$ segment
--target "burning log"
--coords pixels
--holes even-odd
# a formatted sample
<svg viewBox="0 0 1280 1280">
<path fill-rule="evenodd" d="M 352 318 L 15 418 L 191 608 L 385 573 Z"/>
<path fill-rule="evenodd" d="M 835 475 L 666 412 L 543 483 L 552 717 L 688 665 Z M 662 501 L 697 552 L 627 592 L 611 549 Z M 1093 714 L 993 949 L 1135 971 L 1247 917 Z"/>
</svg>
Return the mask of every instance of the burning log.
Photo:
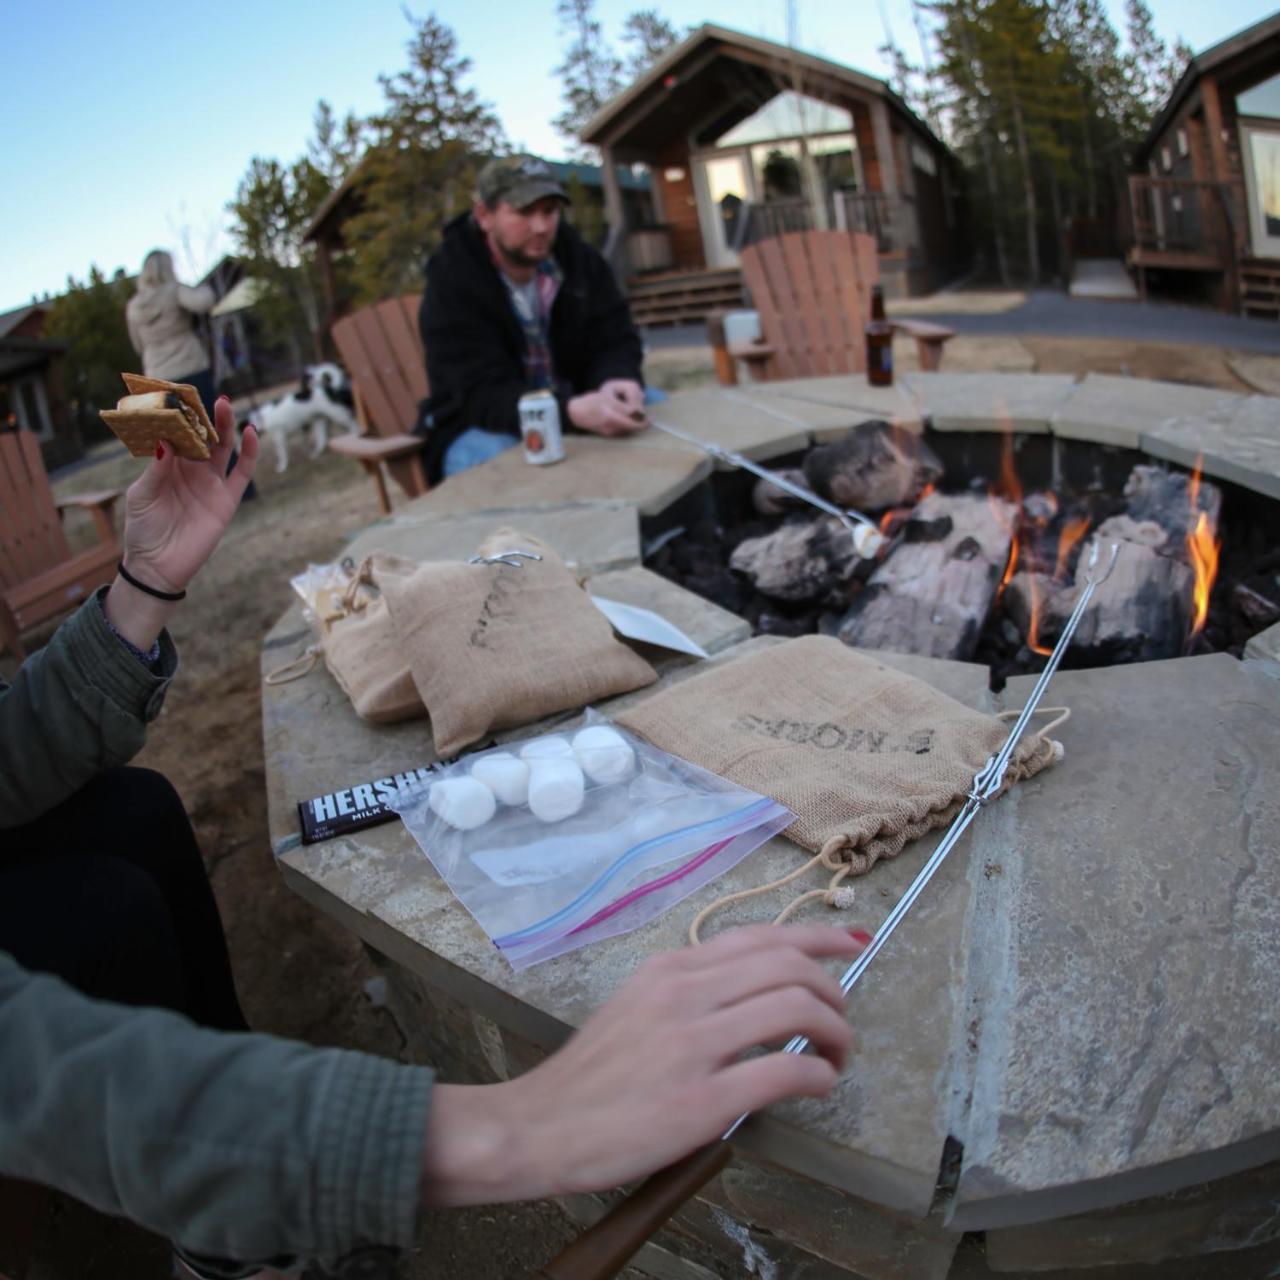
<svg viewBox="0 0 1280 1280">
<path fill-rule="evenodd" d="M 788 522 L 769 535 L 744 540 L 733 550 L 729 567 L 746 575 L 758 591 L 777 600 L 792 602 L 836 602 L 842 606 L 848 597 L 848 585 L 862 560 L 855 551 L 846 529 L 834 517 L 822 516 L 815 519 Z"/>
<path fill-rule="evenodd" d="M 847 645 L 958 659 L 971 657 L 996 596 L 1010 556 L 1015 507 L 1000 498 L 932 493 L 917 505 L 903 528 L 903 538 L 871 576 L 866 588 L 840 622 L 837 634 Z"/>
<path fill-rule="evenodd" d="M 943 464 L 918 435 L 898 429 L 882 419 L 860 423 L 835 443 L 813 448 L 804 459 L 804 473 L 813 491 L 840 506 L 865 511 L 879 511 L 912 503 L 943 474 Z"/>
<path fill-rule="evenodd" d="M 1142 464 L 1134 468 L 1124 488 L 1128 511 L 1103 522 L 1095 532 L 1103 542 L 1116 541 L 1122 545 L 1115 571 L 1097 591 L 1081 621 L 1075 643 L 1076 660 L 1087 665 L 1154 660 L 1183 654 L 1190 636 L 1202 625 L 1216 560 L 1215 534 L 1222 498 L 1216 486 L 1202 483 L 1198 472 L 1190 476 Z M 1003 598 L 1007 615 L 1021 629 L 1031 650 L 1048 654 L 1079 595 L 1080 569 L 1074 585 L 1060 581 L 1066 557 L 1059 553 L 1055 575 L 1031 571 L 1013 575 Z"/>
<path fill-rule="evenodd" d="M 752 501 L 754 509 L 760 514 L 766 516 L 780 515 L 805 507 L 805 503 L 793 493 L 770 481 L 761 479 L 757 481 L 752 490 Z M 806 486 L 809 481 L 801 468 L 785 468 L 778 471 L 780 477 L 796 485 Z"/>
<path fill-rule="evenodd" d="M 1154 660 L 1181 655 L 1188 635 L 1194 572 L 1176 550 L 1178 544 L 1155 521 L 1137 521 L 1122 514 L 1106 521 L 1096 530 L 1099 541 L 1122 544 L 1113 573 L 1099 586 L 1081 620 L 1074 641 L 1076 660 L 1083 665 Z M 1046 653 L 1058 637 L 1078 598 L 1083 569 L 1078 565 L 1075 584 L 1062 584 L 1041 573 L 1018 573 L 1009 581 L 1004 598 L 1006 612 L 1023 631 L 1032 650 Z"/>
</svg>

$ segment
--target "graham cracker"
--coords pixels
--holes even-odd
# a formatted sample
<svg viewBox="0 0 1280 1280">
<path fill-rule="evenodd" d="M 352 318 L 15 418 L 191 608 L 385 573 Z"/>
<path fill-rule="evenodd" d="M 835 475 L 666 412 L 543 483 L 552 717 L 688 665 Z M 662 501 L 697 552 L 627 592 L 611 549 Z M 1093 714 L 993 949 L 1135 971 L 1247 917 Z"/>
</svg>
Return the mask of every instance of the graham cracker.
<svg viewBox="0 0 1280 1280">
<path fill-rule="evenodd" d="M 163 442 L 171 445 L 178 456 L 192 460 L 207 460 L 211 455 L 208 447 L 179 409 L 165 409 L 153 411 L 125 412 L 117 410 L 102 410 L 99 415 L 135 457 L 153 457 L 158 443 Z"/>
</svg>

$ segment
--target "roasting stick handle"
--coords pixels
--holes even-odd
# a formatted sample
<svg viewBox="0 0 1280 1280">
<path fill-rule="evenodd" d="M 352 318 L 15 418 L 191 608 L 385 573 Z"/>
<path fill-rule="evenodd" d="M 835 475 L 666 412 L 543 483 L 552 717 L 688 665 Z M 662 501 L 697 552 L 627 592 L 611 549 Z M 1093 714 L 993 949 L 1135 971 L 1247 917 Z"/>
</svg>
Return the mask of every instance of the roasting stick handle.
<svg viewBox="0 0 1280 1280">
<path fill-rule="evenodd" d="M 733 1152 L 729 1143 L 719 1139 L 654 1174 L 635 1191 L 613 1206 L 602 1218 L 564 1249 L 551 1263 L 534 1273 L 531 1280 L 612 1280 L 649 1238 L 694 1194 L 728 1165 Z"/>
</svg>

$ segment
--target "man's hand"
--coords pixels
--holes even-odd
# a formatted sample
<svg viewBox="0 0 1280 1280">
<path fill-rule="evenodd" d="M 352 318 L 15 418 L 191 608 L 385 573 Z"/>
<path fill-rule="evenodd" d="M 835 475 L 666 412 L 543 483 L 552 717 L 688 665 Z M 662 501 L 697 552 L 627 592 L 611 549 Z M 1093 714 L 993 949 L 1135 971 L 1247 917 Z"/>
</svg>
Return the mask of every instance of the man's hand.
<svg viewBox="0 0 1280 1280">
<path fill-rule="evenodd" d="M 609 379 L 596 391 L 582 394 L 569 400 L 567 407 L 570 421 L 580 429 L 605 436 L 617 436 L 631 434 L 646 427 L 647 423 L 644 413 L 644 391 L 640 384 L 630 379 Z"/>
<path fill-rule="evenodd" d="M 818 961 L 855 956 L 865 945 L 844 931 L 822 926 L 760 926 L 725 933 L 709 944 L 651 957 L 561 1050 L 519 1079 L 489 1087 L 437 1085 L 424 1149 L 423 1196 L 429 1205 L 448 1206 L 531 1198 L 612 1187 L 662 1167 L 721 1135 L 739 1115 L 792 1095 L 822 1096 L 833 1087 L 852 1044 L 838 981 Z M 742 1053 L 760 1044 L 783 1042 L 798 1032 L 808 1036 L 817 1052 L 794 1056 L 775 1052 L 743 1059 Z"/>
</svg>

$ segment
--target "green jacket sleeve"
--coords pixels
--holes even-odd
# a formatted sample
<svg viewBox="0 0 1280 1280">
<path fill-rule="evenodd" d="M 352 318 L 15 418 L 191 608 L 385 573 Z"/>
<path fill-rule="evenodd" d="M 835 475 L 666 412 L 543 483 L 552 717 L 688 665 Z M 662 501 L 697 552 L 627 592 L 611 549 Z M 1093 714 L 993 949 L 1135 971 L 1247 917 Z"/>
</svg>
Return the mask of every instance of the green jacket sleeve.
<svg viewBox="0 0 1280 1280">
<path fill-rule="evenodd" d="M 351 1051 L 313 1048 L 263 1035 L 211 1032 L 166 1011 L 132 1009 L 86 998 L 53 977 L 29 974 L 0 951 L 0 1172 L 62 1189 L 110 1214 L 125 1216 L 201 1255 L 253 1261 L 286 1255 L 334 1260 L 363 1242 L 405 1247 L 413 1241 L 432 1077 L 430 1071 Z"/>
<path fill-rule="evenodd" d="M 165 691 L 177 667 L 176 651 L 167 632 L 160 636 L 160 658 L 153 673 L 109 629 L 100 605 L 104 587 L 63 624 L 46 647 L 25 660 L 11 687 L 0 682 L 0 829 L 32 821 L 81 788 L 103 769 L 128 762 L 145 741 L 146 725 L 159 714 Z"/>
</svg>

